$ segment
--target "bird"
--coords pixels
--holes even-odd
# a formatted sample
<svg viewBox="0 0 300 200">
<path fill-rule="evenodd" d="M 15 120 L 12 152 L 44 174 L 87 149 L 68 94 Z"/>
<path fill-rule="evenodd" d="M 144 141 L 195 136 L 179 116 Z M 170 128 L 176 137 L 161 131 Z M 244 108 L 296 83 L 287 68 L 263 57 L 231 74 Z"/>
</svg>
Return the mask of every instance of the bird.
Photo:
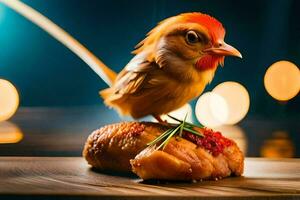
<svg viewBox="0 0 300 200">
<path fill-rule="evenodd" d="M 161 22 L 147 34 L 147 37 L 138 44 L 133 52 L 134 56 L 119 74 L 115 72 L 94 55 L 85 47 L 69 34 L 46 17 L 31 7 L 17 0 L 0 0 L 4 4 L 30 20 L 44 30 L 63 44 L 79 57 L 98 75 L 110 86 L 100 92 L 106 105 L 115 109 L 122 115 L 129 115 L 136 119 L 149 115 L 154 116 L 159 122 L 163 122 L 160 116 L 168 113 L 179 108 L 202 93 L 206 85 L 212 81 L 216 70 L 219 65 L 223 66 L 224 62 L 225 56 L 234 56 L 242 58 L 241 54 L 238 50 L 224 42 L 225 30 L 221 22 L 209 15 L 198 12 L 183 13 L 166 19 Z"/>
<path fill-rule="evenodd" d="M 224 65 L 225 56 L 233 56 L 242 58 L 241 53 L 235 48 L 224 41 L 226 31 L 221 22 L 210 15 L 198 12 L 191 12 L 189 13 L 183 13 L 176 16 L 170 17 L 162 21 L 147 34 L 146 38 L 139 43 L 133 52 L 134 56 L 119 74 L 109 75 L 113 84 L 109 87 L 99 92 L 106 105 L 117 110 L 120 115 L 128 115 L 136 119 L 151 115 L 160 122 L 164 122 L 161 118 L 161 116 L 179 108 L 200 95 L 208 84 L 211 82 L 218 67 Z"/>
</svg>

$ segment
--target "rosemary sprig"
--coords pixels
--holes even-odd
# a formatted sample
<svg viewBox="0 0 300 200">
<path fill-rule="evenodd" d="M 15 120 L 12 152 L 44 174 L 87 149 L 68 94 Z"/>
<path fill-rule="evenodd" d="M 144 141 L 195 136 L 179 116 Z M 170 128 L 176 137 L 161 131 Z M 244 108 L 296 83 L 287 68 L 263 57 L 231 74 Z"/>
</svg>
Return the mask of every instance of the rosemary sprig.
<svg viewBox="0 0 300 200">
<path fill-rule="evenodd" d="M 186 118 L 187 116 L 187 112 L 186 114 L 183 121 L 182 122 L 182 126 L 180 128 L 179 136 L 182 137 L 182 132 L 185 125 Z"/>
<path fill-rule="evenodd" d="M 171 138 L 178 134 L 179 137 L 183 137 L 182 136 L 183 131 L 187 131 L 187 132 L 191 133 L 200 137 L 202 137 L 204 136 L 200 133 L 194 130 L 193 128 L 196 127 L 202 128 L 203 126 L 196 125 L 188 122 L 186 122 L 187 115 L 186 114 L 183 120 L 180 120 L 172 116 L 168 115 L 168 117 L 180 123 L 176 124 L 169 124 L 169 125 L 171 128 L 166 131 L 159 136 L 155 139 L 147 144 L 149 146 L 155 145 L 160 142 L 161 142 L 157 149 L 158 150 L 162 148 L 163 149 L 166 147 L 169 142 Z"/>
<path fill-rule="evenodd" d="M 191 127 L 195 127 L 202 128 L 205 126 L 201 125 L 193 124 L 186 121 L 185 120 L 185 124 L 187 124 L 191 126 Z M 182 123 L 183 121 L 176 118 L 170 115 L 167 115 L 167 116 L 176 121 Z"/>
<path fill-rule="evenodd" d="M 198 136 L 203 137 L 203 134 L 200 133 L 190 128 L 183 127 L 184 130 L 188 132 L 192 133 Z"/>
<path fill-rule="evenodd" d="M 155 139 L 147 144 L 149 146 L 153 145 L 157 143 L 164 138 L 170 134 L 173 130 L 172 128 L 170 129 L 169 129 L 163 133 Z"/>
<path fill-rule="evenodd" d="M 172 136 L 173 137 L 175 135 L 180 128 L 180 126 L 176 126 L 178 127 L 172 129 L 172 131 L 167 138 L 167 139 L 160 144 L 157 149 L 161 149 L 159 148 L 163 147 L 163 150 L 169 142 Z"/>
</svg>

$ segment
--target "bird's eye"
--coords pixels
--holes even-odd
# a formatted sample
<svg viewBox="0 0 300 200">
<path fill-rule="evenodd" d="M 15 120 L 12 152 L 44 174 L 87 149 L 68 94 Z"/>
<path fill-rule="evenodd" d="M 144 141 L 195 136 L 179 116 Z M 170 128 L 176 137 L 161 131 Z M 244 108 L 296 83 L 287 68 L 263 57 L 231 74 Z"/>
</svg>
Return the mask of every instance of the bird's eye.
<svg viewBox="0 0 300 200">
<path fill-rule="evenodd" d="M 186 34 L 186 39 L 187 43 L 191 44 L 195 44 L 195 43 L 199 42 L 199 37 L 195 31 L 188 31 Z"/>
</svg>

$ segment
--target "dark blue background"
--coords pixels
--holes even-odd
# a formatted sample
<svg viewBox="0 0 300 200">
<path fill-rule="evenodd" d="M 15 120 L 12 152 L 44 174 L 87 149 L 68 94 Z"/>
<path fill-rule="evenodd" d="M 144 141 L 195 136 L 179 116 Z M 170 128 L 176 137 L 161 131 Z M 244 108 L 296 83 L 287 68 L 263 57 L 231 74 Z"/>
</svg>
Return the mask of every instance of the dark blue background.
<svg viewBox="0 0 300 200">
<path fill-rule="evenodd" d="M 116 0 L 102 1 L 91 0 L 87 1 L 73 0 L 25 0 L 24 2 L 41 12 L 59 25 L 85 45 L 103 61 L 116 71 L 120 71 L 132 57 L 130 53 L 134 47 L 155 24 L 163 19 L 183 12 L 200 11 L 214 16 L 220 20 L 227 30 L 226 41 L 240 50 L 244 56 L 243 60 L 231 58 L 226 59 L 224 68 L 219 68 L 212 84 L 208 86 L 207 91 L 222 82 L 230 80 L 242 83 L 249 91 L 251 98 L 251 104 L 250 115 L 259 115 L 266 117 L 299 116 L 300 106 L 300 100 L 299 95 L 287 103 L 278 103 L 267 94 L 263 85 L 263 76 L 268 66 L 279 60 L 289 60 L 300 66 L 300 1 L 290 0 L 262 1 L 258 0 L 246 1 L 189 0 L 135 1 Z M 98 90 L 105 88 L 105 83 L 82 61 L 62 45 L 39 28 L 4 6 L 0 4 L 0 77 L 9 80 L 16 85 L 20 93 L 21 99 L 21 106 L 62 106 L 95 105 L 103 104 L 98 95 Z"/>
</svg>

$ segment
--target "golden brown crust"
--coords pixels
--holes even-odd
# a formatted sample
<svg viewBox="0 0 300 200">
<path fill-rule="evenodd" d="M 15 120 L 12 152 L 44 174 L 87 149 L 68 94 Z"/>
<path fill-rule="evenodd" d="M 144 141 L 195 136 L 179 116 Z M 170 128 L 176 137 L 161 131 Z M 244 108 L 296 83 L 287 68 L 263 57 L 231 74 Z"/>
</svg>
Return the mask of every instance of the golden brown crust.
<svg viewBox="0 0 300 200">
<path fill-rule="evenodd" d="M 153 148 L 149 147 L 136 156 L 136 158 L 131 160 L 132 169 L 138 176 L 145 180 L 150 179 L 184 180 L 216 179 L 220 179 L 231 175 L 240 176 L 243 172 L 243 155 L 235 143 L 230 146 L 225 148 L 223 153 L 219 154 L 218 156 L 214 156 L 207 150 L 194 144 L 193 143 L 182 138 L 178 139 L 172 138 L 171 140 L 164 150 L 153 150 Z M 157 159 L 158 155 L 160 155 L 160 159 Z"/>
<path fill-rule="evenodd" d="M 132 159 L 141 151 L 147 146 L 146 144 L 156 138 L 159 134 L 163 132 L 164 128 L 155 123 L 151 123 L 127 122 L 124 122 L 105 126 L 99 129 L 94 131 L 88 138 L 84 147 L 83 151 L 83 155 L 90 165 L 101 170 L 110 170 L 122 172 L 130 172 L 131 168 L 129 160 Z"/>
<path fill-rule="evenodd" d="M 164 132 L 168 128 L 160 124 L 145 122 L 124 122 L 105 126 L 93 132 L 88 138 L 83 151 L 83 155 L 90 165 L 101 170 L 108 170 L 120 172 L 133 172 L 143 179 L 191 180 L 208 179 L 218 179 L 232 175 L 239 176 L 243 173 L 244 156 L 234 141 L 230 141 L 230 145 L 225 147 L 221 154 L 215 155 L 210 151 L 184 138 L 172 138 L 164 150 L 156 150 L 155 147 L 147 147 L 147 143 L 151 141 Z"/>
<path fill-rule="evenodd" d="M 154 147 L 149 147 L 145 149 L 137 156 L 138 158 L 130 160 L 133 172 L 137 174 L 137 175 L 145 180 L 150 179 L 156 179 L 175 180 L 179 180 L 178 177 L 184 177 L 185 180 L 188 180 L 192 178 L 192 174 L 191 165 L 184 161 L 179 159 L 174 156 L 163 151 L 156 151 Z"/>
</svg>

